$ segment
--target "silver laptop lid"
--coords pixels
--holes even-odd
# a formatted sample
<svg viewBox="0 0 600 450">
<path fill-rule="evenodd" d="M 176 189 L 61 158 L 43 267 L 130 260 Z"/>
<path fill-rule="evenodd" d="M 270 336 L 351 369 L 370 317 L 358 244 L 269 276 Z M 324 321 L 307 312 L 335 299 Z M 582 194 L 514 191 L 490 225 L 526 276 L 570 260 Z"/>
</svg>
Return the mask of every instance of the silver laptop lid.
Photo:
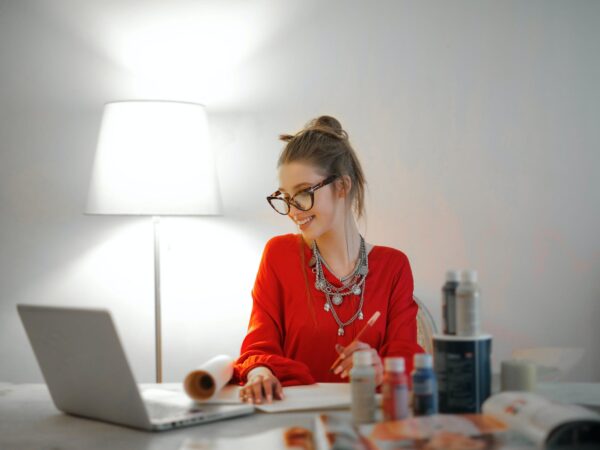
<svg viewBox="0 0 600 450">
<path fill-rule="evenodd" d="M 53 400 L 57 408 L 67 413 L 140 428 L 151 429 L 151 424 L 110 314 L 107 310 L 68 308 L 26 305 L 17 305 L 18 311 Z"/>
</svg>

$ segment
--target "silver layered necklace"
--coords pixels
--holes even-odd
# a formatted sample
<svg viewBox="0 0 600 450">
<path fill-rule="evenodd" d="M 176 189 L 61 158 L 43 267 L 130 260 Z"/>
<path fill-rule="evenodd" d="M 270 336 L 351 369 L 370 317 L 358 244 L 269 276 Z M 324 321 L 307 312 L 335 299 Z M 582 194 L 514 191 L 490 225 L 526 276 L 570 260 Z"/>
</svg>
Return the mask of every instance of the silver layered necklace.
<svg viewBox="0 0 600 450">
<path fill-rule="evenodd" d="M 364 238 L 360 235 L 360 245 L 358 261 L 352 273 L 349 275 L 340 279 L 342 286 L 337 287 L 330 283 L 324 276 L 323 265 L 331 272 L 320 254 L 316 241 L 313 240 L 312 249 L 315 266 L 313 270 L 316 275 L 315 288 L 320 291 L 325 293 L 326 301 L 324 305 L 324 311 L 331 312 L 338 326 L 338 336 L 344 335 L 344 328 L 356 320 L 364 320 L 362 309 L 364 302 L 365 282 L 368 271 L 368 260 Z M 337 313 L 334 306 L 339 306 L 344 302 L 345 296 L 353 295 L 360 296 L 360 300 L 358 308 L 349 320 L 342 322 Z"/>
</svg>

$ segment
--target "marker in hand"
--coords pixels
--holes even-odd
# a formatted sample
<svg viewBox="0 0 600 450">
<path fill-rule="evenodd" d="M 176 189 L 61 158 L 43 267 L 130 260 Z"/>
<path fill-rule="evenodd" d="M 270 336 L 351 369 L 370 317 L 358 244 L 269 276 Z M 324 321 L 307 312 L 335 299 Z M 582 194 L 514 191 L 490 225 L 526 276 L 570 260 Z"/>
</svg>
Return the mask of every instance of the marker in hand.
<svg viewBox="0 0 600 450">
<path fill-rule="evenodd" d="M 359 332 L 353 340 L 347 347 L 348 347 L 357 342 L 361 336 L 368 328 L 373 326 L 381 314 L 379 311 L 376 311 L 367 322 L 363 328 Z M 346 358 L 347 354 L 346 356 L 343 351 L 342 351 L 337 358 L 330 368 L 330 371 L 333 372 L 335 368 L 342 360 Z"/>
</svg>

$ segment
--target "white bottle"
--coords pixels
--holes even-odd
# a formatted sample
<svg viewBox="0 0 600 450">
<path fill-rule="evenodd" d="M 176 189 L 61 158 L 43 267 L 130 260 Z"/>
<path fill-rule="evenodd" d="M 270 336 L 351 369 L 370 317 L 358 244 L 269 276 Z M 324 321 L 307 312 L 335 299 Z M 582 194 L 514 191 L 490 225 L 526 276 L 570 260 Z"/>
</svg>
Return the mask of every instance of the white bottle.
<svg viewBox="0 0 600 450">
<path fill-rule="evenodd" d="M 375 423 L 376 401 L 375 393 L 376 389 L 375 378 L 375 370 L 372 364 L 371 352 L 367 351 L 356 351 L 353 355 L 353 367 L 350 372 L 350 377 L 352 401 L 351 407 L 352 417 L 355 424 Z"/>
<path fill-rule="evenodd" d="M 463 270 L 461 280 L 456 290 L 456 336 L 478 336 L 481 332 L 481 328 L 480 323 L 481 319 L 480 310 L 480 289 L 477 283 L 477 272 L 474 270 Z"/>
</svg>

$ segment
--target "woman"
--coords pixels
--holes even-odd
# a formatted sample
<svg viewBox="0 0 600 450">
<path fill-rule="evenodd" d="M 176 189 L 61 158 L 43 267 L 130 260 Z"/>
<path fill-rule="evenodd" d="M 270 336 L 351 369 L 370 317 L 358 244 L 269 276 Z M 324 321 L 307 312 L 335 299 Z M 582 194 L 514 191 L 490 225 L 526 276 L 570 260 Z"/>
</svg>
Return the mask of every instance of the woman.
<svg viewBox="0 0 600 450">
<path fill-rule="evenodd" d="M 277 213 L 287 216 L 297 224 L 300 233 L 277 236 L 266 244 L 252 293 L 253 305 L 248 331 L 234 369 L 234 381 L 243 385 L 239 396 L 246 401 L 256 403 L 283 398 L 282 386 L 347 380 L 352 364 L 352 353 L 357 350 L 371 351 L 379 385 L 383 376 L 382 358 L 388 356 L 404 356 L 410 371 L 413 355 L 423 351 L 417 344 L 416 316 L 418 308 L 413 299 L 413 280 L 409 262 L 405 254 L 395 249 L 367 244 L 359 233 L 355 220 L 364 214 L 365 179 L 359 162 L 340 123 L 332 117 L 322 116 L 313 120 L 298 134 L 280 136 L 287 144 L 278 161 L 280 188 L 266 199 Z M 361 342 L 348 346 L 366 322 L 376 311 L 382 312 L 379 320 L 361 336 Z M 329 368 L 342 351 L 345 358 L 332 372 Z"/>
</svg>

